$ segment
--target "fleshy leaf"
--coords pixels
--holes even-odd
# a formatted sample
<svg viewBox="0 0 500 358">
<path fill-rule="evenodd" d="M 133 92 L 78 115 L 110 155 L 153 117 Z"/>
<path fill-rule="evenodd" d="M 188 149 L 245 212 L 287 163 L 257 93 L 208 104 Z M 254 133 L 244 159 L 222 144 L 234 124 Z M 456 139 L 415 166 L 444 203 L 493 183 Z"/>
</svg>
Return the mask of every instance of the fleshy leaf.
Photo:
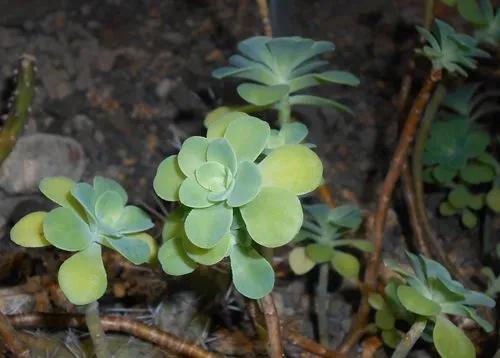
<svg viewBox="0 0 500 358">
<path fill-rule="evenodd" d="M 198 136 L 194 136 L 185 140 L 178 154 L 177 160 L 180 168 L 184 175 L 188 177 L 193 177 L 196 169 L 202 165 L 206 161 L 208 144 L 209 144 L 207 139 L 203 137 Z"/>
<path fill-rule="evenodd" d="M 306 246 L 306 253 L 308 257 L 316 263 L 322 263 L 327 262 L 331 260 L 334 254 L 334 252 L 332 248 L 328 246 L 316 243 L 313 243 Z"/>
<path fill-rule="evenodd" d="M 114 226 L 113 225 L 120 217 L 124 208 L 121 196 L 117 192 L 111 191 L 107 191 L 99 196 L 96 202 L 95 209 L 96 215 L 99 221 L 110 227 Z"/>
<path fill-rule="evenodd" d="M 122 234 L 126 234 L 138 232 L 147 230 L 153 227 L 154 224 L 146 213 L 141 209 L 135 206 L 126 206 L 122 211 L 120 216 L 117 222 L 115 222 L 114 227 Z"/>
<path fill-rule="evenodd" d="M 464 209 L 462 212 L 461 219 L 463 225 L 469 229 L 473 229 L 477 226 L 478 220 L 477 216 L 472 211 L 468 209 Z"/>
<path fill-rule="evenodd" d="M 314 74 L 314 76 L 323 81 L 339 84 L 351 86 L 357 86 L 360 84 L 360 80 L 356 76 L 349 72 L 343 71 L 336 71 L 332 70 L 317 74 Z"/>
<path fill-rule="evenodd" d="M 214 109 L 207 113 L 203 122 L 204 126 L 208 128 L 213 124 L 218 121 L 228 113 L 232 112 L 232 108 L 225 106 L 221 106 Z"/>
<path fill-rule="evenodd" d="M 381 310 L 385 305 L 385 301 L 383 297 L 383 296 L 378 293 L 371 293 L 368 298 L 368 302 L 373 309 L 377 310 Z"/>
<path fill-rule="evenodd" d="M 197 246 L 193 244 L 185 237 L 182 241 L 185 252 L 192 260 L 200 264 L 207 265 L 212 265 L 217 263 L 229 254 L 229 251 L 233 243 L 234 238 L 231 233 L 226 233 L 222 238 L 213 248 L 209 249 L 204 249 Z"/>
<path fill-rule="evenodd" d="M 220 192 L 225 191 L 228 174 L 231 175 L 226 167 L 219 163 L 210 161 L 202 164 L 195 172 L 195 176 L 197 181 L 202 187 L 211 192 Z"/>
<path fill-rule="evenodd" d="M 288 94 L 289 89 L 290 89 L 288 85 L 278 84 L 279 85 L 268 86 L 250 83 L 243 83 L 237 87 L 237 92 L 242 98 L 248 102 L 253 104 L 262 106 L 274 103 L 281 100 L 285 96 Z"/>
<path fill-rule="evenodd" d="M 308 133 L 308 130 L 306 125 L 302 123 L 298 122 L 291 123 L 284 123 L 279 133 L 284 138 L 285 144 L 298 144 L 304 140 Z"/>
<path fill-rule="evenodd" d="M 45 238 L 53 245 L 63 250 L 70 251 L 79 251 L 87 248 L 93 239 L 93 236 L 89 229 L 88 225 L 72 210 L 64 207 L 59 207 L 48 213 L 43 221 L 43 230 Z"/>
<path fill-rule="evenodd" d="M 88 248 L 75 254 L 65 261 L 61 266 L 58 273 L 58 281 L 61 288 L 68 300 L 74 304 L 79 305 L 84 305 L 96 301 L 105 293 L 107 285 L 107 277 L 101 256 L 101 249 L 100 244 L 92 243 Z"/>
<path fill-rule="evenodd" d="M 381 334 L 382 339 L 384 343 L 385 344 L 389 347 L 393 349 L 395 349 L 400 341 L 401 341 L 401 334 L 396 330 L 383 330 Z"/>
<path fill-rule="evenodd" d="M 258 168 L 254 163 L 247 161 L 239 162 L 239 166 L 237 174 L 235 178 L 235 184 L 233 189 L 227 200 L 227 204 L 232 207 L 239 207 L 248 203 L 256 197 L 261 188 L 262 182 L 261 175 Z"/>
<path fill-rule="evenodd" d="M 340 274 L 344 277 L 356 279 L 359 276 L 360 264 L 358 260 L 355 256 L 339 251 L 334 251 L 333 255 L 331 259 L 331 263 L 334 269 Z"/>
<path fill-rule="evenodd" d="M 350 205 L 344 205 L 333 208 L 329 213 L 328 220 L 335 225 L 343 227 L 350 229 L 357 229 L 362 221 L 362 214 L 360 209 L 354 206 Z"/>
<path fill-rule="evenodd" d="M 212 142 L 209 145 L 207 151 L 207 161 L 212 161 L 217 162 L 228 168 L 233 174 L 236 172 L 237 162 L 235 154 L 228 141 L 223 138 L 212 140 Z"/>
<path fill-rule="evenodd" d="M 434 316 L 440 313 L 441 310 L 438 304 L 423 296 L 415 289 L 411 287 L 407 286 L 400 286 L 397 290 L 397 294 L 399 299 L 406 309 L 414 313 L 424 316 Z"/>
<path fill-rule="evenodd" d="M 198 182 L 194 177 L 190 177 L 185 180 L 182 184 L 179 191 L 179 198 L 181 203 L 189 207 L 196 208 L 205 208 L 210 206 L 214 204 L 208 199 L 209 191 L 198 183 Z"/>
<path fill-rule="evenodd" d="M 245 117 L 238 118 L 231 122 L 227 128 L 224 136 L 230 143 L 237 157 L 238 161 L 248 161 L 253 162 L 263 150 L 265 147 L 270 134 L 270 129 L 267 123 L 255 117 L 245 115 Z"/>
<path fill-rule="evenodd" d="M 169 201 L 179 201 L 179 190 L 182 183 L 186 177 L 183 174 L 178 164 L 177 155 L 173 155 L 168 157 L 161 162 L 158 168 L 154 179 L 153 186 L 156 193 L 162 199 Z"/>
<path fill-rule="evenodd" d="M 223 203 L 221 203 L 207 208 L 199 209 L 192 209 L 185 219 L 185 231 L 188 238 L 193 244 L 201 248 L 207 249 L 212 248 L 217 245 L 217 244 L 230 229 L 233 217 L 233 209 L 228 207 Z"/>
<path fill-rule="evenodd" d="M 127 235 L 125 236 L 128 238 L 132 240 L 142 241 L 143 242 L 147 244 L 149 249 L 149 256 L 146 261 L 150 264 L 156 264 L 157 262 L 158 245 L 155 239 L 150 235 L 146 233 L 142 232 L 140 233 L 135 233 Z"/>
<path fill-rule="evenodd" d="M 49 177 L 45 178 L 40 182 L 39 187 L 40 190 L 47 198 L 63 207 L 72 208 L 71 200 L 75 200 L 71 196 L 71 189 L 75 186 L 75 182 L 69 178 L 60 176 L 61 177 Z"/>
<path fill-rule="evenodd" d="M 364 239 L 338 239 L 333 242 L 333 247 L 344 246 L 349 246 L 365 252 L 372 252 L 374 248 L 374 246 L 372 242 Z"/>
<path fill-rule="evenodd" d="M 164 225 L 162 231 L 162 238 L 163 242 L 167 242 L 166 241 L 176 237 L 181 237 L 185 235 L 184 230 L 184 219 L 185 209 L 181 206 L 177 208 L 166 217 Z"/>
<path fill-rule="evenodd" d="M 315 262 L 310 259 L 306 254 L 306 249 L 303 247 L 295 247 L 289 254 L 289 264 L 291 269 L 294 273 L 298 275 L 302 275 L 308 272 L 315 266 Z"/>
<path fill-rule="evenodd" d="M 94 188 L 97 199 L 101 195 L 107 191 L 112 191 L 118 193 L 120 196 L 124 206 L 128 200 L 128 195 L 124 189 L 119 183 L 114 180 L 107 178 L 96 176 L 93 181 Z"/>
<path fill-rule="evenodd" d="M 299 231 L 303 220 L 303 214 L 300 202 L 294 194 L 287 190 L 279 188 L 262 188 L 260 192 L 255 199 L 240 208 L 242 216 L 247 226 L 248 231 L 253 240 L 265 247 L 277 247 L 285 245 L 292 240 Z"/>
<path fill-rule="evenodd" d="M 389 330 L 394 329 L 395 322 L 395 318 L 393 314 L 388 308 L 385 307 L 381 309 L 376 311 L 375 318 L 375 322 L 377 326 L 378 327 L 383 330 Z"/>
<path fill-rule="evenodd" d="M 95 203 L 96 198 L 94 190 L 92 186 L 86 183 L 78 183 L 72 188 L 71 193 L 76 200 L 80 203 L 90 218 L 95 218 L 95 213 L 94 209 Z"/>
<path fill-rule="evenodd" d="M 18 245 L 31 248 L 47 246 L 51 244 L 45 238 L 43 234 L 43 221 L 47 214 L 46 212 L 39 211 L 28 214 L 19 220 L 13 227 L 10 232 L 11 240 Z"/>
<path fill-rule="evenodd" d="M 241 245 L 234 245 L 231 251 L 230 255 L 233 283 L 238 292 L 247 297 L 253 299 L 259 299 L 271 292 L 274 285 L 274 272 L 272 267 L 256 250 L 251 247 L 245 247 Z"/>
<path fill-rule="evenodd" d="M 263 186 L 284 188 L 298 195 L 309 193 L 318 187 L 322 180 L 323 170 L 323 166 L 321 161 L 317 155 L 310 149 L 303 145 L 294 144 L 283 146 L 275 150 L 262 161 L 259 165 L 262 174 Z"/>
<path fill-rule="evenodd" d="M 433 331 L 433 338 L 434 344 L 441 357 L 465 358 L 472 358 L 476 357 L 476 354 L 474 346 L 464 332 L 443 316 L 438 316 Z"/>
<path fill-rule="evenodd" d="M 123 256 L 128 260 L 136 265 L 139 265 L 148 262 L 150 258 L 150 249 L 149 245 L 145 242 L 141 240 L 134 239 L 127 236 L 121 236 L 117 237 L 107 236 L 106 241 L 110 247 L 119 253 Z"/>
<path fill-rule="evenodd" d="M 171 275 L 178 276 L 188 274 L 192 272 L 196 269 L 197 265 L 194 261 L 189 258 L 184 251 L 182 243 L 182 239 L 179 237 L 177 237 L 172 239 L 165 241 L 160 248 L 158 255 L 158 259 L 161 265 L 164 272 Z"/>
<path fill-rule="evenodd" d="M 486 202 L 489 208 L 499 214 L 500 210 L 500 187 L 495 187 L 489 191 L 486 197 Z"/>
<path fill-rule="evenodd" d="M 242 112 L 229 112 L 220 118 L 209 125 L 207 131 L 207 139 L 219 138 L 223 137 L 226 130 L 230 123 L 237 119 L 242 118 L 246 118 L 248 115 Z"/>
</svg>

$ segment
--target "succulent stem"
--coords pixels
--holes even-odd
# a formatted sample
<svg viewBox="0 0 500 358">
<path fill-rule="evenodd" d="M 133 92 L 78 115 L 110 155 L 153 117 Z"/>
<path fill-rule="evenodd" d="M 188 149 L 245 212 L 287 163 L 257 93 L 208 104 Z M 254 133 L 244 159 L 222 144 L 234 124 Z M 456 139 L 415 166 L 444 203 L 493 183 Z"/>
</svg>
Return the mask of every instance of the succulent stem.
<svg viewBox="0 0 500 358">
<path fill-rule="evenodd" d="M 34 95 L 35 63 L 34 57 L 26 54 L 21 57 L 20 65 L 16 79 L 16 86 L 13 101 L 7 115 L 6 120 L 0 133 L 0 164 L 5 160 L 12 150 L 25 124 L 31 109 L 31 106 Z"/>
<path fill-rule="evenodd" d="M 99 314 L 98 306 L 98 302 L 94 301 L 86 306 L 85 317 L 87 326 L 94 346 L 95 353 L 97 358 L 107 358 L 111 357 L 108 349 L 104 331 Z"/>
<path fill-rule="evenodd" d="M 287 98 L 282 99 L 279 105 L 278 121 L 280 126 L 280 128 L 283 124 L 288 123 L 291 121 L 291 107 L 288 96 Z"/>
<path fill-rule="evenodd" d="M 414 323 L 410 329 L 402 339 L 398 345 L 393 353 L 392 358 L 402 358 L 406 357 L 416 342 L 420 337 L 426 326 L 427 321 L 423 320 L 422 321 L 418 321 Z"/>
<path fill-rule="evenodd" d="M 330 268 L 329 263 L 325 263 L 320 266 L 319 273 L 319 277 L 317 285 L 315 307 L 318 324 L 318 329 L 320 342 L 324 347 L 329 347 L 328 315 L 327 315 L 329 303 L 328 300 L 328 290 L 329 272 Z"/>
</svg>

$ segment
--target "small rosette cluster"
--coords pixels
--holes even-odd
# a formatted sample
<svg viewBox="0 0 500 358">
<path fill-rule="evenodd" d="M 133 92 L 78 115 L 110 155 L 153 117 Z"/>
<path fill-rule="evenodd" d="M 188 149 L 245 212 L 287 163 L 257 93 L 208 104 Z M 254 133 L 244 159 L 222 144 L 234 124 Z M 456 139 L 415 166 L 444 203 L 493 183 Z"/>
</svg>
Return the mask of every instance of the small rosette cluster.
<svg viewBox="0 0 500 358">
<path fill-rule="evenodd" d="M 380 315 L 379 320 L 384 320 L 387 326 L 397 318 L 404 317 L 411 323 L 420 320 L 427 321 L 427 326 L 423 334 L 424 339 L 432 340 L 437 350 L 442 357 L 475 357 L 475 347 L 465 334 L 448 319 L 446 315 L 450 315 L 466 317 L 474 321 L 486 331 L 491 332 L 493 328 L 490 323 L 479 316 L 476 311 L 476 306 L 495 307 L 495 301 L 481 293 L 467 289 L 459 282 L 453 279 L 447 270 L 440 264 L 421 255 L 415 255 L 407 253 L 413 272 L 408 271 L 389 261 L 387 263 L 390 268 L 402 276 L 402 281 L 392 279 L 386 287 L 386 302 L 390 302 L 392 306 L 390 310 L 372 298 L 372 305 L 380 306 L 376 315 Z M 391 312 L 400 312 L 399 316 L 391 318 Z"/>
<path fill-rule="evenodd" d="M 230 112 L 208 126 L 207 137 L 192 136 L 184 142 L 178 154 L 167 157 L 159 166 L 154 181 L 155 192 L 164 200 L 181 202 L 182 206 L 177 214 L 167 220 L 164 235 L 165 242 L 159 252 L 159 260 L 166 272 L 175 275 L 185 274 L 194 270 L 198 264 L 208 265 L 215 264 L 226 256 L 230 257 L 235 287 L 243 294 L 252 298 L 262 297 L 272 289 L 274 281 L 273 270 L 254 248 L 253 243 L 272 248 L 284 245 L 291 241 L 301 227 L 303 218 L 302 207 L 297 196 L 311 192 L 319 185 L 322 179 L 322 163 L 316 154 L 306 146 L 298 144 L 283 145 L 264 157 L 263 152 L 268 143 L 271 132 L 268 123 L 244 113 Z"/>
<path fill-rule="evenodd" d="M 101 255 L 102 245 L 118 252 L 134 264 L 150 263 L 156 255 L 156 245 L 154 239 L 144 232 L 154 226 L 149 217 L 138 207 L 127 205 L 128 196 L 124 189 L 115 181 L 100 177 L 95 177 L 92 185 L 85 183 L 77 183 L 65 177 L 48 177 L 40 183 L 40 191 L 48 198 L 60 206 L 48 212 L 33 212 L 22 218 L 12 229 L 10 235 L 13 242 L 24 247 L 42 247 L 51 245 L 74 254 L 61 265 L 58 275 L 59 284 L 66 297 L 74 304 L 83 305 L 97 300 L 104 294 L 107 286 L 107 278 Z"/>
<path fill-rule="evenodd" d="M 477 68 L 476 58 L 481 58 L 489 57 L 488 53 L 478 48 L 478 41 L 470 36 L 456 32 L 454 28 L 446 23 L 437 19 L 431 33 L 426 29 L 421 27 L 417 27 L 418 32 L 428 43 L 421 49 L 417 49 L 417 53 L 421 54 L 428 58 L 432 63 L 433 67 L 438 70 L 443 69 L 451 73 L 457 73 L 463 76 L 467 76 L 466 70 Z"/>
<path fill-rule="evenodd" d="M 350 109 L 337 101 L 311 95 L 297 93 L 303 90 L 324 84 L 337 84 L 351 86 L 359 85 L 359 79 L 349 72 L 332 70 L 319 72 L 315 71 L 326 66 L 328 62 L 318 57 L 323 54 L 334 51 L 335 47 L 333 43 L 325 41 L 316 41 L 300 37 L 287 37 L 273 38 L 262 36 L 257 36 L 244 40 L 238 44 L 239 54 L 234 55 L 229 58 L 229 66 L 216 69 L 212 74 L 219 79 L 231 77 L 244 79 L 252 82 L 240 84 L 237 89 L 238 93 L 245 101 L 258 106 L 273 106 L 278 109 L 282 100 L 289 101 L 289 105 L 302 105 L 325 106 L 352 113 Z"/>
<path fill-rule="evenodd" d="M 346 278 L 357 279 L 359 274 L 360 266 L 359 260 L 354 255 L 338 249 L 341 248 L 352 248 L 367 252 L 373 251 L 373 246 L 371 242 L 361 239 L 345 238 L 358 229 L 362 221 L 361 211 L 357 208 L 349 205 L 344 205 L 332 209 L 323 204 L 306 205 L 304 207 L 309 217 L 304 221 L 302 229 L 296 239 L 297 242 L 302 240 L 313 241 L 304 246 L 296 247 L 289 253 L 289 263 L 292 270 L 295 274 L 301 275 L 309 272 L 312 268 L 318 264 L 330 263 L 333 269 Z"/>
</svg>

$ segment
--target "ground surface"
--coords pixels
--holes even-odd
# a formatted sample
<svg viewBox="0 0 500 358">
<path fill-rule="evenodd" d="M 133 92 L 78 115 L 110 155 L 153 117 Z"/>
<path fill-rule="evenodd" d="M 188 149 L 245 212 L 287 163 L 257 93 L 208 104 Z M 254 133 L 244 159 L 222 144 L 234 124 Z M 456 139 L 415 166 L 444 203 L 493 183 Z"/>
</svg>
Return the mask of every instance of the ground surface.
<svg viewBox="0 0 500 358">
<path fill-rule="evenodd" d="M 26 312 L 32 310 L 76 310 L 62 298 L 53 280 L 61 255 L 51 250 L 24 251 L 11 244 L 7 234 L 13 222 L 29 211 L 47 205 L 35 191 L 39 178 L 57 172 L 89 179 L 98 174 L 118 179 L 129 191 L 132 201 L 160 212 L 151 184 L 157 165 L 163 158 L 177 150 L 182 140 L 203 130 L 202 120 L 207 111 L 221 104 L 238 103 L 233 83 L 217 81 L 209 75 L 213 69 L 224 64 L 239 40 L 263 32 L 254 2 L 225 1 L 221 0 L 158 1 L 89 0 L 85 1 L 12 1 L 2 0 L 0 7 L 0 88 L 6 97 L 9 90 L 8 82 L 19 56 L 26 51 L 36 56 L 39 76 L 35 106 L 24 136 L 46 133 L 72 137 L 76 142 L 69 148 L 60 144 L 61 138 L 40 136 L 36 145 L 22 149 L 18 155 L 51 164 L 41 169 L 19 161 L 12 163 L 13 169 L 0 174 L 1 197 L 0 214 L 4 233 L 0 246 L 0 286 L 14 286 L 28 281 L 30 287 L 17 296 L 7 289 L 0 292 L 1 309 L 10 312 Z M 335 69 L 348 70 L 360 77 L 362 85 L 354 90 L 328 86 L 318 92 L 324 96 L 343 100 L 357 113 L 353 117 L 330 110 L 300 109 L 297 116 L 310 126 L 311 138 L 325 162 L 326 178 L 339 202 L 353 201 L 370 211 L 397 136 L 394 101 L 415 40 L 414 26 L 422 16 L 420 1 L 358 0 L 296 1 L 290 17 L 292 34 L 333 41 L 338 49 L 330 59 Z M 197 338 L 223 353 L 249 356 L 253 345 L 241 332 L 240 298 L 218 293 L 216 302 L 226 299 L 232 303 L 213 315 L 213 297 L 202 297 L 196 289 L 203 286 L 203 276 L 213 279 L 214 271 L 203 272 L 181 284 L 154 271 L 131 268 L 110 254 L 110 291 L 102 303 L 104 311 L 121 312 L 151 320 L 186 338 Z M 277 283 L 278 302 L 283 316 L 295 320 L 304 334 L 312 336 L 310 288 L 305 278 L 293 280 L 289 274 Z M 429 198 L 429 208 L 450 255 L 466 265 L 477 265 L 479 248 L 477 232 L 463 232 L 456 221 L 437 218 L 433 209 L 440 198 L 438 194 Z M 330 316 L 333 343 L 338 344 L 350 325 L 351 305 L 354 301 L 348 286 L 343 292 L 332 293 Z M 400 257 L 405 247 L 403 234 L 408 234 L 402 210 L 390 214 L 387 243 L 389 255 Z M 24 185 L 16 186 L 21 174 Z M 223 276 L 219 287 L 227 287 Z M 81 146 L 84 154 L 74 156 Z M 331 289 L 339 286 L 334 278 Z"/>
</svg>

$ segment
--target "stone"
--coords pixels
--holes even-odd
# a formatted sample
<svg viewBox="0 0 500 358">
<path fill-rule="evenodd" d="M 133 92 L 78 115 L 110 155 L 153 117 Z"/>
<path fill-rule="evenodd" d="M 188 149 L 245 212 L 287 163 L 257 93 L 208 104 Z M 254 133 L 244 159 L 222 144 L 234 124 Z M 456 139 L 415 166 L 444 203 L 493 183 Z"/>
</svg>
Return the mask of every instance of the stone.
<svg viewBox="0 0 500 358">
<path fill-rule="evenodd" d="M 165 79 L 160 80 L 156 87 L 155 92 L 158 98 L 163 99 L 168 97 L 176 85 L 177 83 L 176 81 L 169 78 L 163 78 Z"/>
<path fill-rule="evenodd" d="M 39 183 L 43 178 L 51 176 L 66 176 L 76 181 L 80 180 L 85 169 L 86 165 L 86 159 L 81 145 L 72 138 L 58 135 L 38 133 L 33 135 L 24 136 L 19 139 L 10 155 L 7 158 L 0 168 L 0 188 L 11 194 L 22 194 L 33 193 L 37 191 Z"/>
</svg>

